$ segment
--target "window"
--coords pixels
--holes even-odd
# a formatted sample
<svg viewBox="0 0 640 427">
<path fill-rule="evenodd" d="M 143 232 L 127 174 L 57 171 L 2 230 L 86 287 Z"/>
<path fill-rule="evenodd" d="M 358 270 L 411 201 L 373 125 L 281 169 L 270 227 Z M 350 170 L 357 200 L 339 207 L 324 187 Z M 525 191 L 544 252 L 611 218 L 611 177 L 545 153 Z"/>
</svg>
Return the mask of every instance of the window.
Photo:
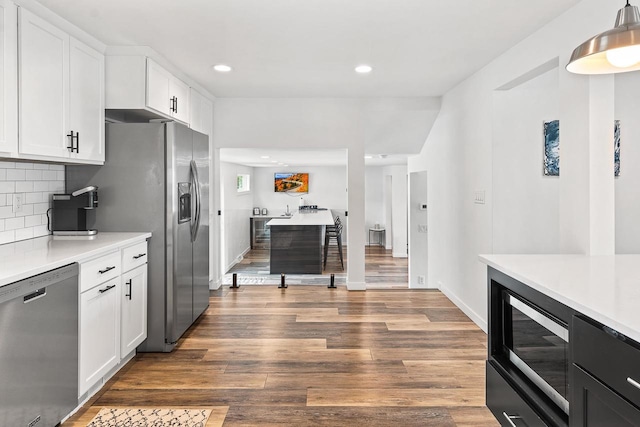
<svg viewBox="0 0 640 427">
<path fill-rule="evenodd" d="M 250 175 L 248 174 L 238 174 L 237 177 L 237 192 L 240 193 L 245 193 L 250 191 Z"/>
</svg>

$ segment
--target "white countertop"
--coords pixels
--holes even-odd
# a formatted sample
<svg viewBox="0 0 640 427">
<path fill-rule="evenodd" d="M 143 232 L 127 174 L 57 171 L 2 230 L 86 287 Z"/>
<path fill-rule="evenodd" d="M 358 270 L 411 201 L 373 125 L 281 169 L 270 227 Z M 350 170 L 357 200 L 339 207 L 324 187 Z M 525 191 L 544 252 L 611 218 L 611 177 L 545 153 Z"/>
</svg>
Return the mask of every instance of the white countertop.
<svg viewBox="0 0 640 427">
<path fill-rule="evenodd" d="M 599 322 L 616 330 L 640 343 L 640 255 L 621 255 L 599 256 L 573 255 L 479 255 L 480 260 L 490 266 Z"/>
<path fill-rule="evenodd" d="M 22 279 L 48 271 L 71 263 L 83 261 L 146 239 L 151 237 L 151 233 L 145 232 L 138 233 L 134 232 L 99 232 L 96 236 L 82 237 L 47 236 L 11 243 L 0 245 L 0 287 Z"/>
<path fill-rule="evenodd" d="M 320 210 L 316 211 L 310 210 L 312 211 L 297 212 L 293 214 L 293 216 L 287 219 L 273 219 L 266 224 L 270 226 L 287 225 L 294 225 L 298 226 L 303 225 L 334 225 L 334 219 L 330 210 Z"/>
</svg>

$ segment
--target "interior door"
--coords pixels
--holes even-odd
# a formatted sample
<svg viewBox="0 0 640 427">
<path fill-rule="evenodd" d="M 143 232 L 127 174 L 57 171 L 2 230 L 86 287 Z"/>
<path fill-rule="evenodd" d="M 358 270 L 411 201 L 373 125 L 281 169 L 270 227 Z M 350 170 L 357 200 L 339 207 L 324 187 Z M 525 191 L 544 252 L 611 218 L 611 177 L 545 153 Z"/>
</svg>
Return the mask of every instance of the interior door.
<svg viewBox="0 0 640 427">
<path fill-rule="evenodd" d="M 193 245 L 193 320 L 203 313 L 209 304 L 209 232 L 209 187 L 210 179 L 209 156 L 209 141 L 207 136 L 197 132 L 192 132 L 193 136 L 193 158 L 197 167 L 200 187 L 199 214 L 199 227 Z"/>
<path fill-rule="evenodd" d="M 191 207 L 192 197 L 190 170 L 190 163 L 192 156 L 192 141 L 191 132 L 188 128 L 171 122 L 167 127 L 167 186 L 171 188 L 172 194 L 172 220 L 171 224 L 173 261 L 168 264 L 168 268 L 172 268 L 172 279 L 167 291 L 167 308 L 168 338 L 171 343 L 175 343 L 192 323 L 193 280 L 192 267 L 191 216 L 195 213 Z"/>
</svg>

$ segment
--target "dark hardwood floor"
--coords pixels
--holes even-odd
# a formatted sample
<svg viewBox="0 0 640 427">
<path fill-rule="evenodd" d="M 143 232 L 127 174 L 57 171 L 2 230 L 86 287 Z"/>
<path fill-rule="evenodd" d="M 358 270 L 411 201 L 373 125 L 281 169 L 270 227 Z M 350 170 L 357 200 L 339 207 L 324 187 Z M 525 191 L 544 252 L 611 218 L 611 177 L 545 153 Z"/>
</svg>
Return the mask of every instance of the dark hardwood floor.
<svg viewBox="0 0 640 427">
<path fill-rule="evenodd" d="M 486 335 L 439 291 L 398 289 L 349 292 L 346 288 L 328 289 L 324 286 L 291 286 L 284 291 L 272 286 L 242 286 L 235 291 L 226 286 L 211 293 L 209 310 L 187 331 L 174 352 L 167 354 L 140 354 L 117 374 L 80 412 L 64 423 L 64 427 L 84 427 L 102 407 L 207 407 L 214 411 L 207 426 L 496 426 L 497 422 L 484 405 L 484 363 L 486 356 Z"/>
</svg>

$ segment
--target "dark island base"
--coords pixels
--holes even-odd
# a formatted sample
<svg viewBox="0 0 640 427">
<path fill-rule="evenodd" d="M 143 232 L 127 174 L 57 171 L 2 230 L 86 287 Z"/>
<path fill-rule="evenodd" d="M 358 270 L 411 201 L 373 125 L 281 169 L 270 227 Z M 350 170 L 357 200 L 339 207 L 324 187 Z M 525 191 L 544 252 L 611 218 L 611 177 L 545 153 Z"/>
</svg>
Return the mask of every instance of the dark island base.
<svg viewBox="0 0 640 427">
<path fill-rule="evenodd" d="M 322 230 L 324 226 L 318 225 L 279 225 L 271 227 L 270 250 L 270 274 L 322 274 Z"/>
</svg>

